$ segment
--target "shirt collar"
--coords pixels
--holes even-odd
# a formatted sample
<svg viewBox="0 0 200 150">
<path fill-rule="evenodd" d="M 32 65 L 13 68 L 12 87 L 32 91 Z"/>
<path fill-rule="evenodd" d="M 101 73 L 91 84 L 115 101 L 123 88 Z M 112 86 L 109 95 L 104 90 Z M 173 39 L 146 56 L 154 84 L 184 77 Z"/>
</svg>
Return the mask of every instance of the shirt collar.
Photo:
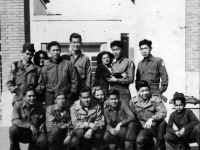
<svg viewBox="0 0 200 150">
<path fill-rule="evenodd" d="M 56 104 L 54 106 L 54 110 L 64 111 L 63 110 L 65 109 L 63 108 L 65 107 L 61 108 Z"/>
<path fill-rule="evenodd" d="M 22 104 L 22 108 L 26 108 L 27 106 L 25 101 L 23 99 Z M 36 104 L 35 104 L 31 107 L 29 107 L 33 110 L 36 106 Z"/>
<path fill-rule="evenodd" d="M 112 63 L 118 63 L 116 62 L 121 63 L 125 57 L 122 56 L 122 57 L 117 60 L 114 62 Z"/>
<path fill-rule="evenodd" d="M 150 54 L 147 59 L 143 59 L 142 62 L 147 60 L 148 61 L 154 61 L 154 56 L 151 54 Z"/>
<path fill-rule="evenodd" d="M 76 57 L 83 56 L 82 51 L 80 49 L 80 54 Z M 72 51 L 69 51 L 68 55 L 73 56 Z"/>
<path fill-rule="evenodd" d="M 121 103 L 120 101 L 116 107 L 112 107 L 109 103 L 109 110 L 112 111 L 118 111 L 120 109 Z"/>
</svg>

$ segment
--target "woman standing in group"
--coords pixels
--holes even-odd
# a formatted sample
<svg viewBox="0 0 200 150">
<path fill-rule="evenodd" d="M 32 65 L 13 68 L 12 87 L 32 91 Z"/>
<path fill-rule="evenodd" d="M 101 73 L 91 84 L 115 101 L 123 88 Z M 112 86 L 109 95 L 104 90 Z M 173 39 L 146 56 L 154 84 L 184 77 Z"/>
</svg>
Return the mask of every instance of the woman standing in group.
<svg viewBox="0 0 200 150">
<path fill-rule="evenodd" d="M 94 86 L 101 86 L 106 93 L 109 89 L 109 84 L 106 79 L 106 78 L 110 78 L 110 76 L 112 73 L 112 69 L 111 65 L 114 58 L 113 54 L 107 51 L 102 51 L 104 52 L 100 52 L 97 56 L 97 67 L 95 73 L 95 77 Z"/>
<path fill-rule="evenodd" d="M 33 61 L 35 65 L 36 65 L 42 68 L 44 65 L 45 60 L 49 59 L 48 58 L 48 56 L 46 52 L 42 50 L 40 50 L 35 53 Z"/>
</svg>

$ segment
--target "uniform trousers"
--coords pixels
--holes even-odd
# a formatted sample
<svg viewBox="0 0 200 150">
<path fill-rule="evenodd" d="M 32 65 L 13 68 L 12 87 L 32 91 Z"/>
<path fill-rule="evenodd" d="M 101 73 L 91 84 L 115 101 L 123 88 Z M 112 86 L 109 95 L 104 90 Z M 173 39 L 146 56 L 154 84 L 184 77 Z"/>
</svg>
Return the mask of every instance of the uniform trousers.
<svg viewBox="0 0 200 150">
<path fill-rule="evenodd" d="M 102 141 L 104 133 L 102 130 L 98 129 L 94 131 L 93 131 L 91 139 L 86 139 L 84 136 L 87 131 L 87 129 L 76 129 L 75 131 L 77 139 L 80 140 L 80 146 L 79 150 L 88 150 L 94 147 L 96 148 L 100 147 L 100 145 Z"/>
<path fill-rule="evenodd" d="M 63 130 L 56 127 L 53 127 L 53 129 L 52 127 L 48 133 L 48 137 L 49 147 L 50 150 L 63 150 L 68 148 L 66 147 L 76 147 L 79 143 L 79 141 L 75 136 L 73 137 L 72 138 L 69 145 L 63 145 L 63 143 L 65 139 L 67 136 L 67 130 Z"/>
<path fill-rule="evenodd" d="M 159 150 L 165 150 L 166 148 L 164 137 L 164 136 L 166 132 L 166 125 L 167 125 L 165 120 L 164 120 L 157 122 L 156 125 L 149 129 L 147 129 L 141 128 L 137 137 L 136 141 L 139 146 L 141 146 L 141 149 L 146 150 L 154 149 L 154 144 L 153 137 L 156 138 L 157 142 L 156 140 L 156 149 Z"/>
<path fill-rule="evenodd" d="M 29 143 L 29 145 L 28 150 L 45 150 L 47 148 L 47 144 L 48 142 L 46 134 L 42 132 L 38 132 L 38 134 L 34 136 L 33 135 L 31 130 L 29 129 L 31 128 L 26 128 L 20 127 L 16 125 L 12 125 L 9 129 L 9 133 L 10 143 L 11 145 L 10 150 L 20 150 L 19 142 L 24 143 Z"/>
<path fill-rule="evenodd" d="M 165 141 L 169 143 L 169 145 L 170 145 L 175 149 L 176 149 L 178 144 L 182 144 L 185 145 L 191 142 L 197 142 L 200 147 L 200 124 L 195 126 L 194 127 L 194 128 L 188 132 L 186 132 L 183 136 L 179 137 L 175 134 L 171 133 L 166 133 L 164 136 Z"/>
</svg>

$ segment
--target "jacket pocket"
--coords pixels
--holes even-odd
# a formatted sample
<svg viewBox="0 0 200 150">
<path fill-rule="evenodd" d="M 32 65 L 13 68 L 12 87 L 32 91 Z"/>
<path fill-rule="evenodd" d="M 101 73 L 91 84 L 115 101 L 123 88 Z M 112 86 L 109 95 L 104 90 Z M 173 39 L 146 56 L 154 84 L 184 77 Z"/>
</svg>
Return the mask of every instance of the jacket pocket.
<svg viewBox="0 0 200 150">
<path fill-rule="evenodd" d="M 148 71 L 149 75 L 149 79 L 151 80 L 155 80 L 157 75 L 158 74 L 156 70 L 150 70 Z"/>
</svg>

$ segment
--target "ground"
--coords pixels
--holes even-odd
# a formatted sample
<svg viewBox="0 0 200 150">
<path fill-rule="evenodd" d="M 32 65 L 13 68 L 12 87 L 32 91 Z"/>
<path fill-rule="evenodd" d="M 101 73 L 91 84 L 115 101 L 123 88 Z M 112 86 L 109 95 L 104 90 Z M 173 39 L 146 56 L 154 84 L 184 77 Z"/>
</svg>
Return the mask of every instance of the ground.
<svg viewBox="0 0 200 150">
<path fill-rule="evenodd" d="M 0 143 L 0 150 L 9 150 L 9 132 L 8 127 L 0 127 L 0 140 L 1 138 Z M 28 144 L 20 144 L 21 150 L 27 150 Z M 191 145 L 192 149 L 190 150 L 199 150 L 198 146 L 195 145 L 197 144 L 195 144 Z M 167 150 L 172 150 L 172 149 L 168 144 L 167 146 Z"/>
</svg>

